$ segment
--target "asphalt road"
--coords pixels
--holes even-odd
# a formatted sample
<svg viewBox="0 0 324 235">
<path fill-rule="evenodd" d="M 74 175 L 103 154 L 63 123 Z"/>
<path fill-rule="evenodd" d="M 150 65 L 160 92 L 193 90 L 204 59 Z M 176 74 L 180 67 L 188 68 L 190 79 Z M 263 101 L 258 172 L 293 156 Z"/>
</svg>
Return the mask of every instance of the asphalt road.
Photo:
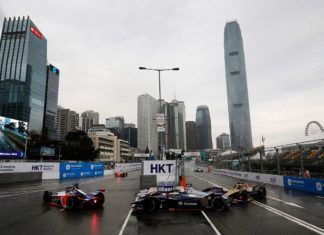
<svg viewBox="0 0 324 235">
<path fill-rule="evenodd" d="M 79 180 L 81 188 L 85 191 L 94 190 L 101 187 L 107 188 L 106 196 L 107 199 L 102 209 L 70 212 L 57 208 L 41 204 L 43 190 L 49 188 L 58 190 L 75 181 L 45 181 L 41 183 L 26 183 L 12 186 L 0 187 L 0 234 L 89 234 L 93 235 L 102 234 L 165 234 L 169 235 L 176 234 L 253 234 L 292 234 L 296 235 L 303 234 L 324 234 L 324 199 L 315 195 L 297 192 L 287 191 L 280 187 L 267 185 L 267 199 L 259 202 L 255 201 L 245 205 L 233 206 L 227 211 L 219 213 L 210 211 L 203 212 L 199 211 L 175 212 L 159 211 L 153 214 L 131 213 L 131 207 L 130 203 L 134 198 L 139 186 L 139 178 L 140 172 L 130 172 L 128 177 L 115 179 L 112 175 L 99 178 L 91 178 Z M 215 175 L 211 172 L 195 173 L 190 169 L 186 169 L 187 183 L 192 183 L 193 187 L 200 190 L 213 185 L 219 185 L 228 188 L 236 182 L 234 178 Z"/>
</svg>

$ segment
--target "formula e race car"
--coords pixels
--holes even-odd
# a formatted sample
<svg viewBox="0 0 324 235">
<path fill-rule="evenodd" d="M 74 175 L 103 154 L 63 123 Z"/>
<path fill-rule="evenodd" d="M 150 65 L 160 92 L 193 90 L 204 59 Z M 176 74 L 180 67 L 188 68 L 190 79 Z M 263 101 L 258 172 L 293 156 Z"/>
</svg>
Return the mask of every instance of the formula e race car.
<svg viewBox="0 0 324 235">
<path fill-rule="evenodd" d="M 78 183 L 70 186 L 66 187 L 65 191 L 58 192 L 54 193 L 49 191 L 44 191 L 43 198 L 44 203 L 49 204 L 55 206 L 66 208 L 67 210 L 82 209 L 88 207 L 99 207 L 103 205 L 105 201 L 105 197 L 103 193 L 106 189 L 99 189 L 94 192 L 88 193 L 88 194 L 79 189 Z"/>
<path fill-rule="evenodd" d="M 203 168 L 197 167 L 194 169 L 194 172 L 203 172 Z"/>
<path fill-rule="evenodd" d="M 127 177 L 128 175 L 128 173 L 127 172 L 123 172 L 119 170 L 115 171 L 115 175 L 114 173 L 115 177 Z"/>
<path fill-rule="evenodd" d="M 158 191 L 156 187 L 153 187 L 149 189 L 144 189 L 139 192 L 134 202 L 132 202 L 134 211 L 139 210 L 152 213 L 160 209 L 177 210 L 185 209 L 214 210 L 219 212 L 227 209 L 230 204 L 228 204 L 228 199 L 226 195 L 224 195 L 223 191 L 216 187 L 201 191 L 196 190 L 191 187 L 176 186 L 172 191 L 168 192 Z"/>
<path fill-rule="evenodd" d="M 232 204 L 245 203 L 246 203 L 254 199 L 262 199 L 266 197 L 266 191 L 265 184 L 263 183 L 257 185 L 252 187 L 248 183 L 242 182 L 240 182 L 235 184 L 233 188 L 230 189 L 224 194 L 228 197 Z"/>
</svg>

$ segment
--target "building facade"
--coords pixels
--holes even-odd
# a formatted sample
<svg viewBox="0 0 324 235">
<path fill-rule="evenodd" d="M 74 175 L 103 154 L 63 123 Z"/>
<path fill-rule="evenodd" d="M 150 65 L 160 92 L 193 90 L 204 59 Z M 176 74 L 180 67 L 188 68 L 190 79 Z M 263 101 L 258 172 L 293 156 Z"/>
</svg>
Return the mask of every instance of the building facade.
<svg viewBox="0 0 324 235">
<path fill-rule="evenodd" d="M 122 132 L 122 139 L 128 141 L 130 143 L 130 147 L 135 148 L 137 148 L 137 129 L 134 124 L 134 126 L 126 126 L 125 124 L 125 127 Z"/>
<path fill-rule="evenodd" d="M 28 16 L 26 17 L 5 18 L 3 25 L 0 43 L 0 115 L 24 121 L 29 122 L 28 129 L 36 132 L 41 133 L 43 128 L 46 83 L 47 53 L 47 40 L 37 27 Z"/>
<path fill-rule="evenodd" d="M 137 104 L 137 127 L 138 125 L 137 136 L 138 146 L 139 150 L 144 151 L 148 148 L 149 150 L 153 152 L 155 156 L 158 156 L 158 137 L 156 120 L 158 103 L 157 100 L 148 94 L 143 94 L 138 97 Z"/>
<path fill-rule="evenodd" d="M 58 134 L 59 140 L 63 141 L 68 132 L 70 132 L 75 131 L 79 129 L 79 114 L 74 111 L 58 106 L 57 113 L 57 122 Z"/>
<path fill-rule="evenodd" d="M 163 143 L 167 149 L 176 149 L 187 150 L 186 133 L 186 115 L 184 102 L 175 99 L 170 102 L 172 103 L 167 103 L 163 101 L 162 108 L 164 108 L 165 120 L 165 132 L 162 138 L 164 138 Z"/>
<path fill-rule="evenodd" d="M 223 133 L 216 138 L 217 149 L 224 150 L 226 150 L 230 148 L 230 139 L 229 134 Z"/>
<path fill-rule="evenodd" d="M 58 97 L 59 81 L 59 76 L 60 72 L 57 68 L 50 64 L 47 67 L 46 93 L 45 100 L 44 112 L 43 133 L 47 138 L 49 140 L 58 140 L 58 128 L 56 125 Z"/>
<path fill-rule="evenodd" d="M 90 128 L 94 125 L 100 124 L 99 123 L 99 113 L 97 112 L 91 111 L 93 110 L 89 110 L 84 112 L 81 114 L 81 120 L 80 122 L 81 126 L 81 130 L 87 133 Z"/>
<path fill-rule="evenodd" d="M 196 127 L 197 141 L 197 145 L 198 149 L 202 150 L 203 149 L 211 149 L 213 148 L 211 130 L 211 121 L 210 117 L 209 108 L 205 105 L 201 105 L 197 107 L 196 114 Z"/>
<path fill-rule="evenodd" d="M 132 159 L 130 146 L 128 141 L 120 139 L 118 139 L 117 151 L 118 157 L 118 162 L 128 162 Z"/>
<path fill-rule="evenodd" d="M 198 149 L 197 140 L 196 126 L 196 122 L 194 121 L 187 121 L 186 124 L 186 135 L 187 147 L 187 151 L 193 151 Z"/>
<path fill-rule="evenodd" d="M 226 80 L 228 104 L 229 121 L 230 131 L 231 145 L 234 150 L 244 150 L 253 148 L 250 115 L 247 80 L 246 76 L 245 59 L 243 44 L 240 27 L 236 21 L 233 21 L 226 24 L 224 32 L 224 54 L 225 60 Z"/>
<path fill-rule="evenodd" d="M 110 117 L 106 119 L 106 128 L 109 128 L 118 138 L 122 138 L 122 133 L 125 125 L 124 124 L 124 117 L 122 116 L 119 116 L 115 117 Z"/>
</svg>

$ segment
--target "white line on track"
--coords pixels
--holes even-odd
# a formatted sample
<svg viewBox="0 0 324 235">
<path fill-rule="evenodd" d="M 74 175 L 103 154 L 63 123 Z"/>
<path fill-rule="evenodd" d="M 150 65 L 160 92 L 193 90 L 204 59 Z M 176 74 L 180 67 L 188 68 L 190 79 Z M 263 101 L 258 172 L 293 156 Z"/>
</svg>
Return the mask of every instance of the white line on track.
<svg viewBox="0 0 324 235">
<path fill-rule="evenodd" d="M 282 200 L 269 196 L 268 196 L 265 198 L 275 200 L 291 206 L 292 206 L 304 209 L 305 208 L 294 203 L 289 202 Z"/>
<path fill-rule="evenodd" d="M 221 235 L 221 233 L 219 231 L 211 221 L 207 215 L 206 215 L 204 211 L 201 211 L 201 212 L 210 225 L 213 229 L 217 235 Z"/>
<path fill-rule="evenodd" d="M 324 229 L 316 226 L 291 215 L 264 204 L 256 201 L 252 201 L 252 203 L 267 210 L 272 212 L 289 220 L 312 231 L 321 235 L 324 235 Z M 207 182 L 216 187 L 222 187 L 208 180 L 202 178 L 193 174 L 190 175 L 192 175 L 206 182 Z"/>
<path fill-rule="evenodd" d="M 283 212 L 272 207 L 266 205 L 262 203 L 256 201 L 252 201 L 252 203 L 272 212 L 289 220 L 313 231 L 321 235 L 324 235 L 324 229 L 323 229 L 300 219 L 298 219 L 298 218 Z"/>
<path fill-rule="evenodd" d="M 317 198 L 324 199 L 324 196 L 316 196 Z"/>
<path fill-rule="evenodd" d="M 131 209 L 128 214 L 125 220 L 121 229 L 119 233 L 119 235 L 122 235 L 124 231 L 124 229 L 125 229 L 131 214 L 133 209 Z"/>
</svg>

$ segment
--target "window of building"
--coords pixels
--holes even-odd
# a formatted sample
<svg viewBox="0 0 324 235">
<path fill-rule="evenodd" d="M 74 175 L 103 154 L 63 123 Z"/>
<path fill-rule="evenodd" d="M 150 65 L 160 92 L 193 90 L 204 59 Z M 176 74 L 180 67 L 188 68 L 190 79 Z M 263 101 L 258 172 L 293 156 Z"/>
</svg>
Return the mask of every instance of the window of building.
<svg viewBox="0 0 324 235">
<path fill-rule="evenodd" d="M 230 51 L 229 56 L 233 56 L 238 55 L 238 52 L 236 51 L 232 52 L 231 53 Z"/>
<path fill-rule="evenodd" d="M 243 106 L 243 104 L 241 103 L 236 103 L 238 104 L 233 104 L 234 108 L 238 108 Z"/>
<path fill-rule="evenodd" d="M 239 75 L 240 73 L 240 71 L 235 71 L 231 72 L 231 75 Z"/>
</svg>

